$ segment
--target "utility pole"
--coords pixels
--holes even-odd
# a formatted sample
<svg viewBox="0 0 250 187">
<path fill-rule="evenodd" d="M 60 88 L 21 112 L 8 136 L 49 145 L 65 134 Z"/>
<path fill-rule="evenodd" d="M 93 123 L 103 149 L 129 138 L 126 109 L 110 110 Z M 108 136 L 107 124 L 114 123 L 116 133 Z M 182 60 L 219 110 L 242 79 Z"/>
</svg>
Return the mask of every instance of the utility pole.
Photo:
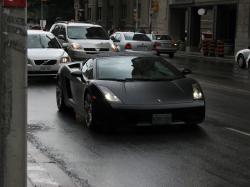
<svg viewBox="0 0 250 187">
<path fill-rule="evenodd" d="M 153 13 L 152 8 L 152 0 L 149 0 L 149 10 L 148 8 L 149 16 L 149 33 L 153 32 L 152 31 L 152 17 Z"/>
<path fill-rule="evenodd" d="M 26 174 L 26 135 L 27 113 L 27 107 L 26 90 L 27 86 L 26 73 L 26 8 L 26 0 L 1 0 L 0 3 L 0 75 L 0 132 L 0 187 L 26 187 L 26 183 L 27 179 Z"/>
<path fill-rule="evenodd" d="M 135 31 L 138 31 L 138 14 L 139 4 L 138 0 L 136 0 L 136 20 L 135 24 L 136 22 Z"/>
<path fill-rule="evenodd" d="M 74 0 L 74 4 L 75 14 L 75 21 L 76 21 L 80 20 L 78 18 L 78 14 L 80 6 L 79 0 Z"/>
</svg>

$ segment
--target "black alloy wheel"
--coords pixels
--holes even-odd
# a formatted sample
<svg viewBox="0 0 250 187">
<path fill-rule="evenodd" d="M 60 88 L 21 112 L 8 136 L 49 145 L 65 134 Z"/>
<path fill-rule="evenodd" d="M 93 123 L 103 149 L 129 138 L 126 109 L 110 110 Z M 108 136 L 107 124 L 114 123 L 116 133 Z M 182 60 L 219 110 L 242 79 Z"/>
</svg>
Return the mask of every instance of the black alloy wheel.
<svg viewBox="0 0 250 187">
<path fill-rule="evenodd" d="M 246 62 L 244 56 L 241 54 L 240 53 L 237 59 L 237 63 L 240 68 L 245 68 L 246 64 Z"/>
<path fill-rule="evenodd" d="M 59 111 L 65 111 L 67 109 L 64 99 L 63 91 L 62 88 L 61 81 L 58 81 L 56 88 L 56 96 L 57 106 Z"/>
<path fill-rule="evenodd" d="M 87 94 L 84 101 L 84 107 L 85 115 L 84 115 L 86 127 L 90 129 L 94 129 L 96 125 L 95 122 L 95 117 L 93 107 L 92 98 L 91 100 L 91 95 L 89 94 Z"/>
</svg>

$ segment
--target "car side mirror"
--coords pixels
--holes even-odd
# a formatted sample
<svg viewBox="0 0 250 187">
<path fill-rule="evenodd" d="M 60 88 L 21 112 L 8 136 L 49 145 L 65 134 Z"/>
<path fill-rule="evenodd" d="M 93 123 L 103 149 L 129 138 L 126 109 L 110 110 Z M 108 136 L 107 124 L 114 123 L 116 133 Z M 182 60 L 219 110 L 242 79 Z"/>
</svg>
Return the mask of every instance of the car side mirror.
<svg viewBox="0 0 250 187">
<path fill-rule="evenodd" d="M 57 38 L 61 40 L 66 40 L 65 36 L 63 35 L 58 35 Z"/>
<path fill-rule="evenodd" d="M 185 68 L 181 71 L 183 75 L 193 74 L 192 73 L 192 71 L 190 69 L 186 68 Z"/>
<path fill-rule="evenodd" d="M 111 36 L 110 39 L 114 42 L 120 42 L 120 40 L 118 40 L 113 36 Z"/>
<path fill-rule="evenodd" d="M 69 43 L 62 43 L 62 47 L 65 49 L 67 49 L 69 45 Z"/>
<path fill-rule="evenodd" d="M 72 71 L 71 74 L 73 77 L 77 77 L 82 79 L 83 77 L 82 78 L 82 74 L 81 70 L 74 70 L 76 71 Z"/>
</svg>

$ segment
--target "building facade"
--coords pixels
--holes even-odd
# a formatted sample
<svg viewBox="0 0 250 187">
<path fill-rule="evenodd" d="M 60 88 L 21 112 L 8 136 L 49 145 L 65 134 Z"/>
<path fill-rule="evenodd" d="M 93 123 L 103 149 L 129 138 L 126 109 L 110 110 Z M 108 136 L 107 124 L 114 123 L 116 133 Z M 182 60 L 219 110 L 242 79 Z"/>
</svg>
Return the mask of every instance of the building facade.
<svg viewBox="0 0 250 187">
<path fill-rule="evenodd" d="M 225 54 L 233 54 L 240 49 L 247 48 L 250 44 L 250 0 L 118 0 L 74 0 L 79 1 L 80 13 L 79 19 L 82 21 L 94 22 L 104 26 L 108 30 L 112 28 L 115 29 L 137 31 L 143 30 L 147 32 L 153 31 L 160 33 L 168 33 L 176 40 L 184 42 L 186 51 L 200 51 L 203 34 L 210 34 L 213 40 L 222 40 L 225 44 Z M 153 11 L 153 5 L 156 1 L 158 5 L 158 9 Z"/>
<path fill-rule="evenodd" d="M 166 32 L 168 28 L 164 25 L 167 21 L 167 0 L 106 0 L 74 0 L 79 2 L 81 12 L 81 16 L 78 18 L 82 21 L 92 22 L 97 23 L 103 25 L 107 29 L 115 28 L 122 30 L 133 30 L 131 31 L 138 30 L 136 31 L 145 30 L 146 32 L 153 31 L 157 31 Z M 156 8 L 153 10 L 150 8 L 155 4 Z"/>
</svg>

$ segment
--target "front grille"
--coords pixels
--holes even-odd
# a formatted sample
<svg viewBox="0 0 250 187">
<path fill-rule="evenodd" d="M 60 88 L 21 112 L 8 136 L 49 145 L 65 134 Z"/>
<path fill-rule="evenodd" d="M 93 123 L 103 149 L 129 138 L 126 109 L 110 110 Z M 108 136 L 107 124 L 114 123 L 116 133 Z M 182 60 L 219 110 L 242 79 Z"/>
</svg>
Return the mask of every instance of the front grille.
<svg viewBox="0 0 250 187">
<path fill-rule="evenodd" d="M 57 60 L 36 60 L 34 61 L 36 65 L 55 65 L 57 62 Z"/>
<path fill-rule="evenodd" d="M 85 51 L 90 52 L 91 51 L 96 52 L 101 51 L 101 52 L 105 51 L 109 51 L 109 48 L 96 48 L 98 49 L 92 48 L 84 48 Z"/>
<path fill-rule="evenodd" d="M 109 48 L 100 48 L 99 52 L 100 51 L 109 51 Z"/>
<path fill-rule="evenodd" d="M 94 48 L 84 48 L 85 51 L 96 51 L 96 49 Z"/>
<path fill-rule="evenodd" d="M 135 121 L 140 122 L 147 122 L 151 123 L 153 113 L 154 114 L 165 114 L 169 113 L 172 114 L 172 118 L 173 122 L 186 121 L 184 122 L 193 121 L 201 121 L 205 115 L 205 108 L 203 107 L 197 107 L 193 108 L 181 109 L 157 110 L 127 110 L 123 109 L 115 110 L 113 113 L 115 117 L 122 121 L 131 122 Z"/>
</svg>

